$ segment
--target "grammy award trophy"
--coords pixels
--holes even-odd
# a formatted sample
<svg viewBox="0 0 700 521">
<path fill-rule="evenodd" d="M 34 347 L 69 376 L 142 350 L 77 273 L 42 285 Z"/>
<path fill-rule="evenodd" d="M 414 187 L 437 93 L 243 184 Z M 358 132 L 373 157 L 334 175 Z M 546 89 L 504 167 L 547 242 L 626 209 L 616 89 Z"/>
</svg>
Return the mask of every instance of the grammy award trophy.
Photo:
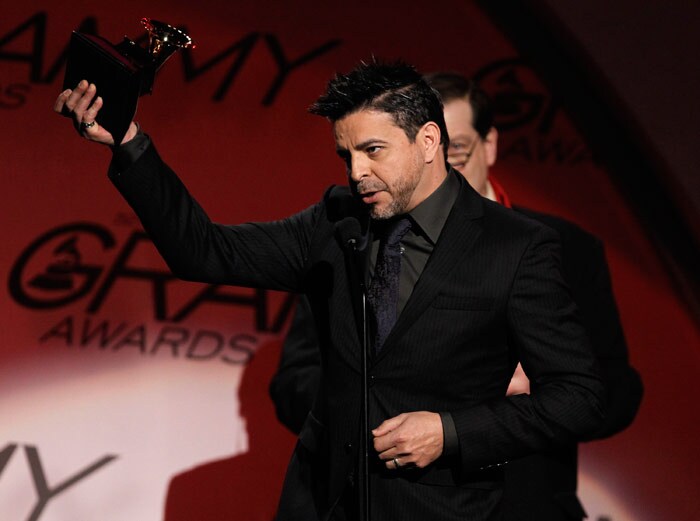
<svg viewBox="0 0 700 521">
<path fill-rule="evenodd" d="M 141 21 L 148 34 L 149 43 L 147 48 L 142 47 L 125 36 L 123 41 L 115 45 L 99 36 L 75 32 L 71 36 L 63 89 L 73 89 L 83 79 L 96 85 L 104 104 L 97 117 L 97 122 L 111 133 L 116 144 L 121 142 L 135 115 L 139 96 L 152 93 L 156 73 L 176 50 L 193 47 L 192 39 L 182 31 L 165 23 L 143 17 Z"/>
</svg>

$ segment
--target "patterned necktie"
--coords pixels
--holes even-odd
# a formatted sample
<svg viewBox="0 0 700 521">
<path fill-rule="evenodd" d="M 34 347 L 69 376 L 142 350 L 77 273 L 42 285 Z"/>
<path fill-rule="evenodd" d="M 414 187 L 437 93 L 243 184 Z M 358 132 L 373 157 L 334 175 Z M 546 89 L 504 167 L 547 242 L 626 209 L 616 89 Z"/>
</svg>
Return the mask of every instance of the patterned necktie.
<svg viewBox="0 0 700 521">
<path fill-rule="evenodd" d="M 399 277 L 401 262 L 401 252 L 400 241 L 411 226 L 410 220 L 404 217 L 388 225 L 385 236 L 381 239 L 374 274 L 367 295 L 368 300 L 375 319 L 376 330 L 375 343 L 375 351 L 379 352 L 395 323 L 397 318 L 397 311 L 399 291 Z"/>
</svg>

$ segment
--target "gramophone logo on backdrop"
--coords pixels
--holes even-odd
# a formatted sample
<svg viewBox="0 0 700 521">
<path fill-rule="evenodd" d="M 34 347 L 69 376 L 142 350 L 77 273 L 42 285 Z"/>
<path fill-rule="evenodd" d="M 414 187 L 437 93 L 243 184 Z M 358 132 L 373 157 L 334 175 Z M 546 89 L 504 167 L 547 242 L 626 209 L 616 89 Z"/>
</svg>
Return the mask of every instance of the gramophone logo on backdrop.
<svg viewBox="0 0 700 521">
<path fill-rule="evenodd" d="M 474 78 L 489 95 L 493 103 L 495 124 L 499 131 L 499 160 L 515 158 L 532 162 L 572 165 L 591 162 L 592 158 L 589 149 L 573 131 L 563 132 L 556 126 L 557 116 L 561 114 L 561 107 L 557 101 L 542 85 L 529 65 L 522 58 L 510 58 L 489 63 L 476 72 Z"/>
<path fill-rule="evenodd" d="M 72 277 L 73 272 L 80 268 L 80 254 L 76 247 L 77 236 L 73 236 L 58 245 L 53 251 L 54 258 L 43 273 L 38 274 L 29 280 L 29 286 L 34 287 L 49 292 L 55 291 L 70 290 L 74 289 L 74 281 Z"/>
<path fill-rule="evenodd" d="M 149 356 L 168 356 L 194 361 L 216 361 L 228 364 L 244 364 L 249 360 L 259 341 L 258 334 L 279 333 L 288 316 L 292 305 L 292 296 L 281 297 L 281 303 L 275 307 L 268 291 L 180 282 L 166 269 L 153 250 L 152 243 L 142 231 L 132 231 L 123 244 L 119 243 L 110 229 L 97 223 L 81 222 L 55 227 L 36 237 L 19 254 L 10 271 L 8 287 L 14 302 L 36 311 L 52 312 L 61 311 L 53 325 L 38 334 L 37 339 L 41 344 L 58 346 L 90 348 L 113 352 L 128 349 Z M 224 334 L 220 324 L 236 324 L 236 318 L 247 325 L 238 328 L 247 332 Z M 212 316 L 212 309 L 220 318 L 213 323 L 202 322 Z"/>
</svg>

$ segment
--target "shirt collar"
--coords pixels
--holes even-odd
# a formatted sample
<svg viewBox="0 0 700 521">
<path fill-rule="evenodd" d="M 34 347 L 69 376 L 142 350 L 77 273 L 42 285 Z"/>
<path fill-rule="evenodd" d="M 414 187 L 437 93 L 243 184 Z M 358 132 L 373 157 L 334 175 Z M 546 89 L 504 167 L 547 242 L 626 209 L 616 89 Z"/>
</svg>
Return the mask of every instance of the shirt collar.
<svg viewBox="0 0 700 521">
<path fill-rule="evenodd" d="M 445 180 L 441 184 L 434 192 L 412 210 L 408 214 L 413 221 L 418 227 L 424 236 L 434 245 L 436 244 L 441 232 L 459 193 L 459 181 L 455 175 L 459 175 L 451 167 Z M 421 233 L 417 230 L 414 230 L 415 233 Z"/>
</svg>

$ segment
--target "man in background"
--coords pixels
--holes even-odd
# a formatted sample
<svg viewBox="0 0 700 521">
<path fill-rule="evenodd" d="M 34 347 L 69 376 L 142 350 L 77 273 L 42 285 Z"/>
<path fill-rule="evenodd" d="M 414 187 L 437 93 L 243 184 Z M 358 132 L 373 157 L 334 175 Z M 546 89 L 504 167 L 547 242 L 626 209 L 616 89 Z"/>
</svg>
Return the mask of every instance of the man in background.
<svg viewBox="0 0 700 521">
<path fill-rule="evenodd" d="M 608 267 L 600 240 L 564 219 L 515 206 L 514 210 L 547 225 L 559 233 L 562 244 L 562 263 L 563 275 L 579 308 L 582 321 L 589 335 L 607 387 L 608 401 L 606 421 L 591 439 L 608 437 L 626 428 L 634 419 L 642 397 L 642 385 L 638 373 L 629 365 L 626 344 L 612 290 Z M 498 131 L 493 124 L 493 111 L 488 97 L 474 82 L 454 73 L 434 73 L 425 78 L 442 97 L 446 126 L 449 134 L 448 161 L 484 197 L 508 207 L 512 206 L 505 190 L 489 173 L 497 158 Z M 509 521 L 522 520 L 582 520 L 586 515 L 577 497 L 577 445 L 571 444 L 512 461 L 505 467 L 504 496 L 505 519 Z M 295 433 L 299 432 L 316 397 L 320 376 L 318 337 L 308 301 L 302 297 L 285 343 L 278 371 L 271 383 L 270 390 L 280 420 Z M 506 394 L 513 395 L 530 392 L 530 382 L 519 363 Z"/>
</svg>

